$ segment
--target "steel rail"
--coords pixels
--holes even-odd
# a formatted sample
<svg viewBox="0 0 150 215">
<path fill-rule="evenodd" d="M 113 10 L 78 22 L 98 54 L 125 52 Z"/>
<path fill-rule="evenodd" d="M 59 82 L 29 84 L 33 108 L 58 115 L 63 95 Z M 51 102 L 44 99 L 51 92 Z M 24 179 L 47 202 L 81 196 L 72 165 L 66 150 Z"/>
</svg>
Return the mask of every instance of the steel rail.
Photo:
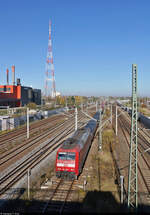
<svg viewBox="0 0 150 215">
<path fill-rule="evenodd" d="M 37 143 L 37 141 L 39 141 L 44 138 L 46 137 L 56 130 L 63 126 L 66 122 L 65 120 L 65 122 L 61 122 L 61 124 L 58 124 L 55 128 L 51 128 L 50 130 L 38 135 L 32 139 L 29 140 L 29 141 L 18 146 L 16 147 L 18 148 L 13 149 L 13 150 L 6 153 L 2 156 L 0 158 L 0 162 L 1 160 L 0 165 L 1 165 L 5 163 L 11 159 L 12 158 L 19 153 L 20 153 L 29 148 L 33 145 Z M 7 156 L 12 155 L 9 157 Z M 15 155 L 12 154 L 15 153 Z"/>
<path fill-rule="evenodd" d="M 7 185 L 5 183 L 5 187 L 3 187 L 2 191 L 1 189 L 1 194 L 5 192 L 21 178 L 24 176 L 22 175 L 25 175 L 28 168 L 32 168 L 33 164 L 35 168 L 35 165 L 37 165 L 39 163 L 38 161 L 37 164 L 34 165 L 35 161 L 35 158 L 37 162 L 38 159 L 40 159 L 41 155 L 41 151 L 37 156 L 36 154 L 36 158 L 34 156 L 34 160 L 32 157 L 32 164 L 30 159 L 30 162 L 29 159 L 26 165 L 28 166 L 24 167 L 25 169 L 15 175 L 13 179 L 11 178 L 10 177 L 10 173 L 9 176 L 10 180 Z M 42 160 L 52 152 L 53 151 L 62 143 L 58 143 L 60 144 L 56 144 L 58 145 L 54 147 L 53 148 L 49 153 L 48 148 L 45 149 L 46 155 L 45 157 L 43 156 L 44 158 L 42 158 Z M 71 133 L 74 132 L 69 130 L 67 134 L 70 133 Z M 14 174 L 19 170 L 17 170 L 12 173 Z M 63 137 L 59 137 L 59 142 L 60 140 Z M 3 179 L 3 183 L 6 180 L 6 176 L 4 181 Z M 64 138 L 66 134 L 63 134 L 63 136 Z M 58 140 L 57 141 L 52 145 L 55 145 Z M 72 127 L 73 130 L 74 126 L 74 124 Z M 22 169 L 22 167 L 18 166 L 21 167 L 18 169 Z M 44 156 L 44 151 L 42 153 Z M 50 148 L 52 147 L 50 146 L 49 146 Z M 65 130 L 66 132 L 66 129 Z"/>
<path fill-rule="evenodd" d="M 63 125 L 63 128 L 59 128 L 62 130 L 58 130 L 56 134 L 49 139 L 46 143 L 44 147 L 45 147 L 49 146 L 49 142 L 50 143 L 56 139 L 57 138 L 61 138 L 59 137 L 63 136 L 64 133 L 66 133 L 71 129 L 73 129 L 74 125 L 72 125 L 72 121 L 64 127 Z M 38 150 L 34 152 L 34 155 L 31 154 L 30 158 L 31 157 L 32 157 L 36 155 L 39 151 L 44 150 L 43 146 L 41 150 L 41 148 L 40 145 Z M 4 178 L 4 173 L 3 175 L 2 173 L 3 177 L 1 177 L 0 178 L 1 182 L 2 180 L 2 178 Z M 17 169 L 16 165 L 14 168 L 15 172 Z M 25 164 L 25 160 L 23 160 L 22 163 Z M 8 173 L 7 174 L 8 176 Z"/>
<path fill-rule="evenodd" d="M 10 133 L 10 132 L 5 135 L 5 138 L 0 138 L 0 146 L 5 146 L 5 145 L 7 146 L 9 142 L 17 139 L 20 139 L 20 137 L 24 138 L 26 135 L 26 127 L 24 126 L 25 127 L 15 130 L 11 131 L 15 133 Z M 58 117 L 56 118 L 50 118 L 38 121 L 39 122 L 34 122 L 35 127 L 33 127 L 31 123 L 30 128 L 30 133 L 32 134 L 36 132 L 37 131 L 39 131 L 39 126 L 40 128 L 40 129 L 45 128 L 47 128 L 48 130 L 49 124 L 50 123 L 55 121 L 60 118 Z"/>
<path fill-rule="evenodd" d="M 57 212 L 60 214 L 62 214 L 66 203 L 70 194 L 70 193 L 72 189 L 73 183 L 74 185 L 75 180 L 69 181 L 67 181 L 68 184 L 65 184 L 65 181 L 62 179 L 60 179 L 57 184 L 56 187 L 53 192 L 50 198 L 46 204 L 45 205 L 42 211 L 42 213 L 46 213 L 52 211 L 52 210 L 53 209 L 48 207 L 50 206 L 52 207 L 52 202 L 54 198 L 56 202 L 56 198 L 57 199 L 58 199 L 57 201 L 60 201 L 60 197 L 58 198 L 57 198 L 57 194 L 61 191 L 61 195 L 64 194 L 63 200 L 62 198 L 61 200 L 62 204 L 58 204 L 58 207 Z M 59 189 L 61 185 L 61 189 L 59 191 Z M 65 189 L 63 189 L 63 185 L 65 188 Z M 67 189 L 66 189 L 66 185 L 67 185 Z"/>
<path fill-rule="evenodd" d="M 149 182 L 150 174 L 147 174 L 147 171 L 143 171 L 146 169 L 147 170 L 149 169 L 150 171 L 150 166 L 144 155 L 139 147 L 138 145 L 139 156 L 138 154 L 138 169 L 142 178 L 143 181 L 146 189 L 145 188 L 145 193 L 146 191 L 149 195 L 150 193 L 150 184 Z M 130 146 L 130 145 L 129 141 L 124 131 L 123 127 L 125 128 L 128 133 L 129 133 L 129 128 L 127 124 L 123 122 L 120 118 L 119 121 L 119 122 L 121 125 L 120 127 L 126 139 L 126 142 L 128 146 L 128 150 Z"/>
<path fill-rule="evenodd" d="M 48 131 L 47 131 L 42 134 L 40 134 L 30 140 L 24 144 L 24 143 L 18 146 L 16 146 L 18 147 L 9 152 L 4 154 L 4 155 L 0 157 L 1 163 L 0 161 L 0 165 L 4 164 L 5 163 L 11 159 L 11 157 L 12 159 L 14 155 L 13 154 L 14 151 L 16 155 L 19 153 L 23 152 L 23 150 L 28 149 L 28 148 L 37 143 L 37 141 L 39 141 L 44 138 L 52 134 L 52 132 L 53 132 L 58 129 L 65 125 L 67 123 L 72 122 L 72 118 L 68 119 L 67 121 L 63 122 L 62 123 L 57 125 L 56 127 L 52 128 Z M 11 155 L 10 157 L 8 156 Z M 29 144 L 31 145 L 28 145 Z M 22 148 L 23 146 L 23 149 Z"/>
</svg>

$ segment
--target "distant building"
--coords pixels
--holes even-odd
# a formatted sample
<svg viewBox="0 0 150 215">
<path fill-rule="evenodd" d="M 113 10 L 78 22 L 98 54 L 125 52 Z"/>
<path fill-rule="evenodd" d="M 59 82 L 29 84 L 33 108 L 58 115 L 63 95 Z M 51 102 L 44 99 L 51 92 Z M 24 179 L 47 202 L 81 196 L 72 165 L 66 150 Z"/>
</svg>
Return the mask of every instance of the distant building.
<svg viewBox="0 0 150 215">
<path fill-rule="evenodd" d="M 39 89 L 34 89 L 30 87 L 27 87 L 19 85 L 0 85 L 0 106 L 4 106 L 17 107 L 24 106 L 31 102 L 33 102 L 38 105 L 42 104 L 41 103 L 41 90 Z"/>
<path fill-rule="evenodd" d="M 60 96 L 62 94 L 60 92 L 56 92 L 56 96 Z"/>
<path fill-rule="evenodd" d="M 7 83 L 6 85 L 0 85 L 0 106 L 21 107 L 19 106 L 23 106 L 29 104 L 27 103 L 33 102 L 40 106 L 41 102 L 41 90 L 39 89 L 34 89 L 31 87 L 29 87 L 21 86 L 20 79 L 17 79 L 17 84 L 15 84 L 15 67 L 13 64 L 12 69 L 12 84 L 9 84 L 9 72 L 8 68 L 6 71 Z"/>
</svg>

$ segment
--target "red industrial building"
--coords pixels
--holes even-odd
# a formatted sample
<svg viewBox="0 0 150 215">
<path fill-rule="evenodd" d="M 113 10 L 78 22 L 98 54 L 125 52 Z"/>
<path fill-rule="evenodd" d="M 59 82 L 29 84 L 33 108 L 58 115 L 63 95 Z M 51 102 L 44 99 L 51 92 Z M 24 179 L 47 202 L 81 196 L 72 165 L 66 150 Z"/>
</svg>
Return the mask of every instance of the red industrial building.
<svg viewBox="0 0 150 215">
<path fill-rule="evenodd" d="M 12 85 L 9 84 L 9 72 L 8 68 L 6 71 L 7 77 L 7 85 L 0 85 L 0 106 L 18 107 L 24 106 L 25 105 L 31 102 L 33 102 L 40 106 L 41 102 L 41 90 L 39 89 L 34 89 L 30 87 L 21 86 L 20 79 L 17 79 L 17 83 L 15 86 L 15 66 L 12 66 Z"/>
</svg>

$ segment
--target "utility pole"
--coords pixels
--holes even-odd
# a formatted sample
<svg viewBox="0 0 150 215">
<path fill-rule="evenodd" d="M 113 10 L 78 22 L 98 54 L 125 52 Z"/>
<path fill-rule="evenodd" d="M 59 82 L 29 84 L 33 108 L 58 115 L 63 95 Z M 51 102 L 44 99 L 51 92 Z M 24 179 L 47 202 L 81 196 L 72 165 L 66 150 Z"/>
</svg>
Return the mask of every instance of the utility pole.
<svg viewBox="0 0 150 215">
<path fill-rule="evenodd" d="M 86 103 L 86 111 L 88 114 L 88 103 Z"/>
<path fill-rule="evenodd" d="M 112 104 L 110 108 L 111 110 L 111 125 L 112 123 Z"/>
<path fill-rule="evenodd" d="M 99 112 L 99 143 L 98 150 L 102 150 L 102 138 L 101 129 L 102 131 L 101 124 L 101 109 Z"/>
<path fill-rule="evenodd" d="M 120 197 L 121 201 L 121 204 L 123 204 L 124 200 L 124 191 L 123 193 L 124 189 L 124 176 L 122 175 L 120 175 L 120 179 L 121 191 L 121 199 Z"/>
<path fill-rule="evenodd" d="M 67 101 L 67 95 L 65 101 L 66 99 L 66 109 L 68 113 Z"/>
<path fill-rule="evenodd" d="M 96 113 L 97 111 L 97 100 L 96 102 Z"/>
<path fill-rule="evenodd" d="M 137 165 L 137 125 L 137 66 L 136 64 L 132 64 L 132 111 L 131 128 L 130 147 L 129 166 L 128 185 L 128 208 L 130 209 L 137 210 L 138 204 L 138 190 Z"/>
<path fill-rule="evenodd" d="M 118 126 L 117 123 L 117 104 L 116 106 L 116 137 L 117 135 Z"/>
<path fill-rule="evenodd" d="M 29 137 L 29 108 L 27 108 L 27 140 Z"/>
<path fill-rule="evenodd" d="M 10 109 L 9 111 L 9 106 L 7 106 L 7 113 L 9 116 Z"/>
<path fill-rule="evenodd" d="M 77 113 L 78 115 L 77 106 L 75 109 L 75 132 L 77 129 L 78 124 L 77 119 Z"/>
<path fill-rule="evenodd" d="M 81 103 L 81 109 L 83 112 L 83 103 Z"/>
<path fill-rule="evenodd" d="M 30 178 L 31 170 L 29 168 L 27 172 L 28 184 L 28 200 L 30 200 Z"/>
</svg>

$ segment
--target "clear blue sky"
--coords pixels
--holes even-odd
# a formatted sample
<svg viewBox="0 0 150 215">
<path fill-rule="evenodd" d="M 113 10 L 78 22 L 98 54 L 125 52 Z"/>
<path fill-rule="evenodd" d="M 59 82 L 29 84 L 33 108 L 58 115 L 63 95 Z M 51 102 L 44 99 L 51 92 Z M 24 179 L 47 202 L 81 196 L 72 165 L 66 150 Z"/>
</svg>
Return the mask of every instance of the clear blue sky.
<svg viewBox="0 0 150 215">
<path fill-rule="evenodd" d="M 52 19 L 52 39 L 56 84 L 56 89 L 64 95 L 71 95 L 76 94 L 80 95 L 111 96 L 126 96 L 131 95 L 131 81 L 132 75 L 131 73 L 132 63 L 138 64 L 138 94 L 142 96 L 145 95 L 150 96 L 150 4 L 150 0 L 0 0 L 0 84 L 6 83 L 6 78 L 5 71 L 7 67 L 10 68 L 13 63 L 16 67 L 16 77 L 21 78 L 21 84 L 31 87 L 44 89 L 45 69 L 48 41 L 48 29 L 49 19 Z"/>
</svg>

